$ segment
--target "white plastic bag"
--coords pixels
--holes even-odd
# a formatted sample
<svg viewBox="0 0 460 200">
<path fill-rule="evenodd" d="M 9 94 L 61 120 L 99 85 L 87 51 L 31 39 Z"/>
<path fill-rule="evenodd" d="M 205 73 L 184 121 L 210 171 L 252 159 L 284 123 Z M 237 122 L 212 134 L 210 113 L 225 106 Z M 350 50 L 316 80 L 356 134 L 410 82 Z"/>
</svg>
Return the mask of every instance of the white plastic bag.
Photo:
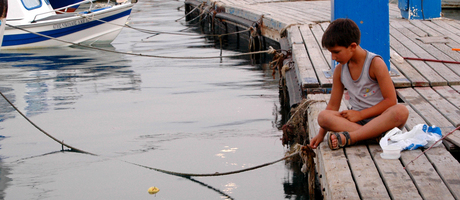
<svg viewBox="0 0 460 200">
<path fill-rule="evenodd" d="M 401 151 L 404 150 L 413 150 L 422 147 L 428 148 L 432 145 L 437 141 L 442 138 L 442 134 L 440 128 L 435 126 L 429 126 L 425 124 L 419 124 L 414 126 L 412 130 L 404 133 L 398 128 L 396 127 L 386 133 L 386 135 L 381 139 L 379 143 L 383 150 L 385 147 L 395 146 L 399 147 Z M 440 145 L 442 143 L 438 143 L 434 146 Z"/>
</svg>

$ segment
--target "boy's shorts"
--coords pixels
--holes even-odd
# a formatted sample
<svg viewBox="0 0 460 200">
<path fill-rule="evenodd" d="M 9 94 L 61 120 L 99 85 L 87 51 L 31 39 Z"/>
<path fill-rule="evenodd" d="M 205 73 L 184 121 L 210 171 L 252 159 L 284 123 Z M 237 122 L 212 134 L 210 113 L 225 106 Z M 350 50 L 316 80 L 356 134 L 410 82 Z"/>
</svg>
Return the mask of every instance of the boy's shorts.
<svg viewBox="0 0 460 200">
<path fill-rule="evenodd" d="M 369 118 L 356 122 L 356 123 L 362 126 L 363 126 L 376 117 L 371 117 L 373 118 Z"/>
</svg>

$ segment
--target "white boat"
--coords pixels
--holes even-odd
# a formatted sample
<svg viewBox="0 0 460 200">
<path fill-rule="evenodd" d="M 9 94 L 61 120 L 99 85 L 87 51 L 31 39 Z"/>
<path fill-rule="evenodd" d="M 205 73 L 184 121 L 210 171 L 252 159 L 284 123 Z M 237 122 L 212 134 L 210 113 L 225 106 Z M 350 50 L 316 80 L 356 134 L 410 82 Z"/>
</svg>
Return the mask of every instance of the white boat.
<svg viewBox="0 0 460 200">
<path fill-rule="evenodd" d="M 56 12 L 51 6 L 48 0 L 8 0 L 9 7 L 6 22 L 6 26 L 1 49 L 15 49 L 56 47 L 69 46 L 73 44 L 108 44 L 112 42 L 122 29 L 128 19 L 134 4 L 130 0 L 98 8 L 91 6 L 89 10 L 80 12 L 60 14 L 56 14 Z M 92 0 L 85 1 L 92 5 Z"/>
<path fill-rule="evenodd" d="M 6 18 L 8 7 L 8 0 L 0 0 L 0 47 L 2 44 L 3 38 L 5 27 L 6 22 Z"/>
<path fill-rule="evenodd" d="M 78 8 L 80 4 L 78 4 L 81 0 L 48 0 L 53 8 L 58 10 L 62 12 L 57 12 L 58 14 L 68 12 L 73 12 Z M 77 4 L 77 5 L 73 6 L 68 6 L 73 4 Z M 64 9 L 60 9 L 64 7 L 66 8 Z"/>
</svg>

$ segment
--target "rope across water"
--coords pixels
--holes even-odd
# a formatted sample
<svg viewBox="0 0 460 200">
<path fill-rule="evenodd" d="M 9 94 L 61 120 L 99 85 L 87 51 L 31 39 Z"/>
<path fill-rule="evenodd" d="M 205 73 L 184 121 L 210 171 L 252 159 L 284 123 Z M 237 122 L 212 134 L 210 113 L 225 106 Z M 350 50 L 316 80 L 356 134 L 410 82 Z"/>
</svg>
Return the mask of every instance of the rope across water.
<svg viewBox="0 0 460 200">
<path fill-rule="evenodd" d="M 274 161 L 248 168 L 240 170 L 233 171 L 221 173 L 216 172 L 216 173 L 203 174 L 191 173 L 187 173 L 177 172 L 156 168 L 131 162 L 118 159 L 117 160 L 134 165 L 148 169 L 157 171 L 168 174 L 184 177 L 202 177 L 217 176 L 221 176 L 235 174 L 253 170 L 274 164 L 279 162 L 293 157 L 300 154 L 297 148 L 296 151 L 280 159 Z M 51 139 L 68 148 L 72 151 L 91 155 L 96 156 L 100 156 L 100 155 L 79 149 L 69 145 L 59 140 L 48 133 L 35 124 L 16 107 L 1 91 L 0 94 L 17 112 L 31 124 L 40 131 Z M 110 159 L 115 159 L 114 157 Z"/>
<path fill-rule="evenodd" d="M 278 52 L 270 46 L 268 50 L 262 51 L 243 53 L 221 56 L 223 55 L 218 56 L 188 57 L 160 56 L 158 55 L 150 55 L 122 52 L 101 48 L 75 43 L 56 38 L 39 33 L 35 32 L 16 26 L 9 24 L 5 24 L 9 27 L 50 39 L 73 45 L 97 50 L 114 53 L 121 54 L 137 56 L 148 57 L 160 58 L 179 59 L 207 59 L 242 56 L 266 53 L 273 54 Z M 141 167 L 148 169 L 157 171 L 173 175 L 185 177 L 200 176 L 198 177 L 211 176 L 221 176 L 245 172 L 268 166 L 293 157 L 299 154 L 299 150 L 296 150 L 295 152 L 288 155 L 275 161 L 240 170 L 232 171 L 231 172 L 202 174 L 188 173 L 177 172 L 155 168 L 131 162 L 120 160 L 120 161 Z M 77 148 L 67 144 L 60 140 L 54 137 L 42 129 L 34 123 L 26 116 L 10 101 L 0 91 L 0 94 L 16 111 L 32 125 L 36 128 L 41 132 L 53 140 L 66 147 L 75 152 L 83 153 L 95 156 L 100 156 L 100 155 L 83 150 Z M 145 29 L 135 28 L 128 25 L 122 26 L 137 30 L 142 32 L 156 34 L 164 33 L 168 34 L 185 35 L 191 35 L 189 34 L 181 33 L 177 33 L 154 31 Z M 219 37 L 232 34 L 237 34 L 250 31 L 252 27 L 242 31 L 217 35 L 205 35 L 208 36 L 217 36 Z M 200 17 L 205 13 L 205 8 L 204 10 L 197 7 L 193 10 L 198 9 L 202 10 Z M 93 19 L 95 20 L 116 25 L 116 24 L 97 19 Z M 87 17 L 79 14 L 77 15 L 83 18 Z"/>
</svg>

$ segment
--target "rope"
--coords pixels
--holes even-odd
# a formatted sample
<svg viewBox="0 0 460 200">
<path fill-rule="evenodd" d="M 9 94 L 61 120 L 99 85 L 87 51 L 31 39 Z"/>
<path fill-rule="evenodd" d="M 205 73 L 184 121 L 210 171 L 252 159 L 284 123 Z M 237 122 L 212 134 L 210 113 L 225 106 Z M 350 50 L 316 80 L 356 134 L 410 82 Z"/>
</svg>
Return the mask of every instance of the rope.
<svg viewBox="0 0 460 200">
<path fill-rule="evenodd" d="M 167 170 L 160 169 L 139 164 L 122 160 L 120 161 L 148 169 L 157 171 L 162 172 L 168 174 L 184 177 L 190 177 L 194 176 L 198 177 L 221 176 L 235 174 L 253 170 L 274 164 L 292 157 L 299 155 L 299 150 L 296 150 L 295 152 L 275 161 L 271 162 L 240 170 L 233 171 L 221 173 L 201 174 L 187 173 L 175 172 Z M 31 124 L 40 131 L 52 139 L 60 144 L 69 148 L 74 152 L 83 153 L 95 156 L 99 156 L 99 155 L 73 147 L 69 145 L 62 142 L 46 132 L 34 123 L 27 117 L 5 96 L 0 91 L 0 94 L 15 110 Z"/>
<path fill-rule="evenodd" d="M 158 171 L 161 172 L 168 174 L 184 177 L 204 177 L 217 176 L 221 176 L 235 174 L 253 170 L 267 166 L 274 164 L 279 162 L 293 157 L 299 155 L 299 151 L 295 151 L 295 152 L 288 155 L 282 158 L 272 162 L 270 162 L 252 167 L 240 170 L 233 171 L 220 173 L 219 172 L 207 174 L 186 173 L 176 172 L 165 170 L 160 169 L 147 166 L 125 161 L 124 162 L 138 166 L 152 170 Z"/>
<path fill-rule="evenodd" d="M 195 6 L 195 8 L 193 9 L 188 13 L 182 17 L 180 18 L 175 20 L 175 22 L 176 22 L 186 17 L 191 14 L 197 9 L 200 7 L 200 8 L 205 4 L 207 3 L 205 2 L 203 2 L 199 5 L 201 6 Z"/>
<path fill-rule="evenodd" d="M 145 57 L 163 58 L 172 59 L 211 59 L 216 58 L 235 57 L 249 55 L 266 53 L 273 52 L 274 52 L 273 48 L 270 46 L 269 50 L 262 51 L 243 53 L 236 54 L 223 56 L 211 56 L 205 57 L 207 56 L 197 57 L 182 57 L 166 56 L 152 55 L 140 54 L 124 52 L 120 52 L 118 51 L 101 48 L 85 45 L 80 44 L 67 41 L 49 36 L 39 33 L 30 31 L 13 25 L 7 24 L 6 23 L 7 26 L 20 30 L 47 38 L 77 46 L 93 49 L 108 52 L 121 54 Z"/>
<path fill-rule="evenodd" d="M 62 145 L 71 149 L 71 151 L 93 155 L 97 155 L 86 151 L 84 151 L 79 149 L 71 146 L 57 139 L 49 134 L 45 131 L 39 127 L 34 123 L 27 117 L 10 101 L 6 97 L 3 93 L 0 92 L 0 94 L 15 110 L 31 124 L 40 131 L 53 140 L 57 142 Z"/>
<path fill-rule="evenodd" d="M 191 33 L 168 32 L 161 31 L 157 31 L 134 27 L 127 24 L 123 25 L 118 24 L 99 19 L 94 19 L 92 15 L 92 17 L 86 16 L 82 14 L 75 14 L 75 16 L 78 16 L 82 18 L 86 18 L 97 21 L 105 23 L 116 26 L 129 28 L 135 30 L 145 33 L 156 34 L 163 34 L 178 35 L 195 36 L 195 34 Z M 243 32 L 247 32 L 251 29 L 249 27 L 248 29 L 241 31 L 216 35 L 214 34 L 206 35 L 206 34 L 203 36 L 208 37 L 212 37 L 230 35 L 238 34 Z M 202 10 L 201 14 L 190 21 L 193 21 L 198 18 L 202 16 L 207 10 L 205 9 L 206 10 Z M 188 15 L 198 8 L 198 6 L 195 7 L 195 8 L 186 15 L 184 17 Z M 62 11 L 57 11 L 55 12 L 62 13 L 67 13 Z M 207 14 L 210 12 L 205 13 Z M 203 20 L 205 19 L 204 17 Z"/>
</svg>

